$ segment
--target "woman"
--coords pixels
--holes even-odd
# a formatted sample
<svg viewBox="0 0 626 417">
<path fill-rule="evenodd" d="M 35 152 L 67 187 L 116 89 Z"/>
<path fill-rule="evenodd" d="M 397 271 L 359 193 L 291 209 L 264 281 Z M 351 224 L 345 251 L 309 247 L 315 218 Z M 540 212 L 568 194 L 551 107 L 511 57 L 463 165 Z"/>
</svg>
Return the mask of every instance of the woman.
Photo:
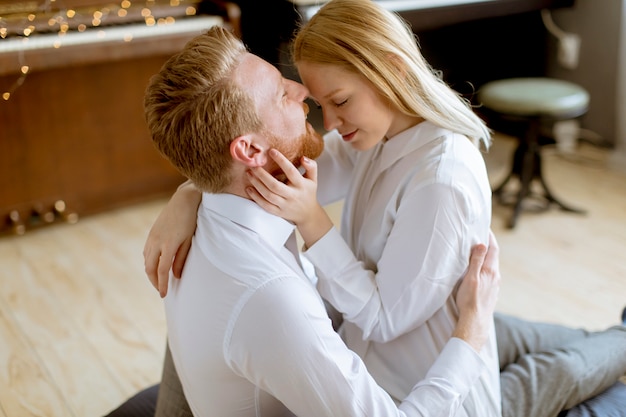
<svg viewBox="0 0 626 417">
<path fill-rule="evenodd" d="M 319 279 L 318 290 L 345 318 L 341 333 L 348 346 L 361 356 L 377 382 L 397 400 L 411 388 L 415 376 L 424 376 L 453 330 L 458 314 L 454 299 L 455 288 L 465 269 L 472 244 L 487 243 L 491 217 L 491 192 L 484 160 L 476 145 L 489 143 L 489 131 L 468 104 L 436 76 L 419 52 L 412 32 L 403 22 L 371 1 L 334 1 L 325 5 L 298 34 L 293 45 L 293 58 L 303 83 L 323 112 L 327 151 L 320 160 L 319 199 L 323 205 L 338 197 L 345 197 L 341 236 L 316 198 L 313 164 L 302 163 L 308 174 L 303 178 L 294 170 L 286 172 L 291 184 L 284 185 L 262 171 L 254 171 L 261 179 L 251 197 L 267 210 L 296 223 L 307 249 L 305 256 L 314 264 Z M 499 368 L 494 332 L 480 354 L 492 372 L 484 374 L 464 402 L 465 415 L 500 416 Z M 270 196 L 269 189 L 279 192 Z"/>
<path fill-rule="evenodd" d="M 252 172 L 257 190 L 250 190 L 250 196 L 265 209 L 296 223 L 306 246 L 305 256 L 315 265 L 319 279 L 318 290 L 343 315 L 341 333 L 348 346 L 361 356 L 374 377 L 395 399 L 404 398 L 416 377 L 422 377 L 449 337 L 457 317 L 453 291 L 467 266 L 471 245 L 487 242 L 491 217 L 491 196 L 485 165 L 477 146 L 489 144 L 489 131 L 472 111 L 468 103 L 439 79 L 421 55 L 411 31 L 396 15 L 388 12 L 374 2 L 362 0 L 334 0 L 326 4 L 296 36 L 293 55 L 299 74 L 314 100 L 321 106 L 326 130 L 326 151 L 318 160 L 319 170 L 311 160 L 301 162 L 307 172 L 302 176 L 279 155 L 275 158 L 287 174 L 288 184 L 280 183 L 263 171 Z M 620 374 L 617 370 L 603 380 L 577 385 L 560 384 L 552 390 L 534 389 L 514 401 L 521 411 L 513 414 L 512 396 L 520 396 L 518 375 L 503 376 L 504 415 L 550 416 L 570 407 L 614 383 Z M 489 343 L 480 353 L 493 371 L 484 375 L 465 401 L 460 415 L 496 416 L 501 414 L 500 375 L 494 333 Z M 335 229 L 321 206 L 345 197 L 341 234 Z M 173 253 L 154 251 L 159 232 L 153 229 L 145 250 L 147 272 L 152 275 L 158 254 L 171 260 Z M 195 208 L 193 193 L 184 191 L 177 204 Z M 564 329 L 559 344 L 582 337 L 580 332 Z M 181 271 L 185 249 L 184 245 L 175 258 L 175 270 Z M 159 270 L 169 269 L 170 263 L 159 263 Z"/>
</svg>

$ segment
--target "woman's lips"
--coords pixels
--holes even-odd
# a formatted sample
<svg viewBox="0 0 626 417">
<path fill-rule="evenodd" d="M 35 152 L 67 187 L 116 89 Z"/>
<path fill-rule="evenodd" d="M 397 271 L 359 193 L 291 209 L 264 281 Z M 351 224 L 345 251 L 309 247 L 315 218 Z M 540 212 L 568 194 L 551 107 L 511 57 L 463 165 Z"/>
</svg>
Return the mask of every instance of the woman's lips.
<svg viewBox="0 0 626 417">
<path fill-rule="evenodd" d="M 342 134 L 342 137 L 344 141 L 348 142 L 352 140 L 356 134 L 357 131 L 356 130 L 352 132 L 347 134 Z"/>
</svg>

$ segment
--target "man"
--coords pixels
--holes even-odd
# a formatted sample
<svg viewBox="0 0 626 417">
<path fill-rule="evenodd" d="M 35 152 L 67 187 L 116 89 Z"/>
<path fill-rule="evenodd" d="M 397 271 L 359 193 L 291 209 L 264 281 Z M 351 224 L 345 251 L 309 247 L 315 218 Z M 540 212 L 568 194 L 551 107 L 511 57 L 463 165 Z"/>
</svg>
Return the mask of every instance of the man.
<svg viewBox="0 0 626 417">
<path fill-rule="evenodd" d="M 284 79 L 276 68 L 246 50 L 242 43 L 226 30 L 216 27 L 191 41 L 181 52 L 171 58 L 151 81 L 145 97 L 146 117 L 156 148 L 204 193 L 197 228 L 182 280 L 172 280 L 165 303 L 169 345 L 186 397 L 195 416 L 276 416 L 280 415 L 315 416 L 453 415 L 486 366 L 478 354 L 490 330 L 498 283 L 498 272 L 479 274 L 483 253 L 477 251 L 457 298 L 461 316 L 454 333 L 423 381 L 417 381 L 413 391 L 398 405 L 377 385 L 358 356 L 348 349 L 332 327 L 323 302 L 296 255 L 294 225 L 266 212 L 247 197 L 248 171 L 257 166 L 281 174 L 268 153 L 275 148 L 297 164 L 303 157 L 313 159 L 323 150 L 323 140 L 306 121 L 306 89 L 300 84 Z"/>
</svg>

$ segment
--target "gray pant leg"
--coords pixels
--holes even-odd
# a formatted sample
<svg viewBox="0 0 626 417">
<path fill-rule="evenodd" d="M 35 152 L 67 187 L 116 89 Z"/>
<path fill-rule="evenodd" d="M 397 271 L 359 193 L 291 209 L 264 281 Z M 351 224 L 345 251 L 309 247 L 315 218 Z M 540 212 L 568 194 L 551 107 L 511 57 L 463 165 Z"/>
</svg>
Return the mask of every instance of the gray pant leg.
<svg viewBox="0 0 626 417">
<path fill-rule="evenodd" d="M 186 400 L 181 383 L 176 371 L 168 344 L 167 343 L 162 374 L 162 379 L 159 387 L 156 405 L 155 417 L 193 417 L 192 413 Z"/>
<path fill-rule="evenodd" d="M 597 396 L 588 400 L 568 411 L 565 417 L 622 417 L 626 416 L 626 384 L 619 382 Z"/>
<path fill-rule="evenodd" d="M 500 358 L 503 417 L 553 417 L 558 415 L 560 411 L 569 409 L 607 389 L 626 373 L 626 327 L 616 326 L 602 332 L 593 332 L 556 325 L 530 322 L 499 314 L 496 317 L 496 334 Z"/>
</svg>

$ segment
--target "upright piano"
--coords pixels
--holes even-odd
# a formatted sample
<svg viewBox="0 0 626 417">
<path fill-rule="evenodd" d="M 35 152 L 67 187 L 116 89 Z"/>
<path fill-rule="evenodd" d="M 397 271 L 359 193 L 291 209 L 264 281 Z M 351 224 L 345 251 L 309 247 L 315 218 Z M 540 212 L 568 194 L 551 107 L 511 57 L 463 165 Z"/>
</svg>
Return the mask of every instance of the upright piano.
<svg viewBox="0 0 626 417">
<path fill-rule="evenodd" d="M 149 79 L 167 59 L 193 37 L 214 25 L 224 25 L 236 30 L 237 14 L 228 2 L 190 0 L 80 0 L 0 0 L 0 236 L 12 233 L 20 234 L 32 228 L 62 220 L 76 220 L 77 215 L 92 214 L 156 196 L 170 194 L 184 179 L 153 147 L 143 116 L 143 94 Z"/>
</svg>

